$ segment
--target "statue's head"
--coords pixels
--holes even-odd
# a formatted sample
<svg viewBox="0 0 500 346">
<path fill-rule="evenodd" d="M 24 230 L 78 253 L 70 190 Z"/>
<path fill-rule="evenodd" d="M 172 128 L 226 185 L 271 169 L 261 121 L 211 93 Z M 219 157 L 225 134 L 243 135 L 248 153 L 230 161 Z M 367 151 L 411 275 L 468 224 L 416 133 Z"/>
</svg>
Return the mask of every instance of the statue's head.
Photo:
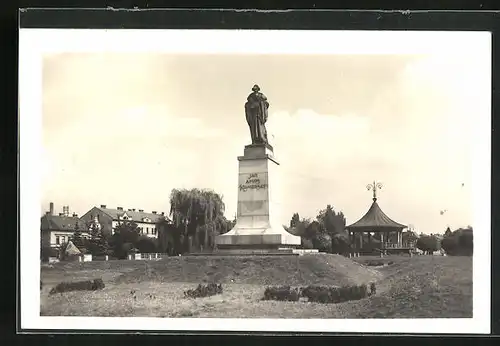
<svg viewBox="0 0 500 346">
<path fill-rule="evenodd" d="M 257 92 L 261 91 L 260 90 L 260 87 L 259 86 L 255 84 L 252 89 L 252 91 Z"/>
</svg>

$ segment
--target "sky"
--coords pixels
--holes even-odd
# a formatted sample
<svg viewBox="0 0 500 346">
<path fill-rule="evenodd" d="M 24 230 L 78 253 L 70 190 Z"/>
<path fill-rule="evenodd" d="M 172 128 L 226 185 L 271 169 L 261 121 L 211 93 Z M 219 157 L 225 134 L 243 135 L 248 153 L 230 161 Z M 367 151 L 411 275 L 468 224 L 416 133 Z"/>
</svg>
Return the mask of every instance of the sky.
<svg viewBox="0 0 500 346">
<path fill-rule="evenodd" d="M 244 112 L 244 103 L 254 84 L 258 84 L 270 103 L 267 129 L 281 172 L 283 224 L 288 224 L 293 213 L 297 212 L 303 217 L 313 218 L 328 204 L 345 214 L 349 225 L 363 216 L 372 203 L 372 193 L 365 187 L 374 180 L 384 185 L 378 194 L 378 202 L 383 211 L 396 222 L 414 226 L 418 233 L 443 233 L 447 226 L 456 228 L 473 224 L 472 197 L 472 129 L 475 117 L 488 116 L 490 77 L 480 55 L 471 51 L 462 55 L 439 53 L 404 55 L 358 55 L 199 54 L 109 52 L 46 54 L 43 59 L 42 182 L 42 212 L 48 210 L 50 201 L 54 202 L 56 212 L 62 212 L 62 205 L 69 205 L 70 211 L 82 215 L 92 207 L 102 205 L 169 212 L 169 194 L 173 188 L 209 188 L 223 195 L 227 217 L 232 219 L 237 210 L 238 156 L 243 155 L 244 146 L 251 142 Z"/>
</svg>

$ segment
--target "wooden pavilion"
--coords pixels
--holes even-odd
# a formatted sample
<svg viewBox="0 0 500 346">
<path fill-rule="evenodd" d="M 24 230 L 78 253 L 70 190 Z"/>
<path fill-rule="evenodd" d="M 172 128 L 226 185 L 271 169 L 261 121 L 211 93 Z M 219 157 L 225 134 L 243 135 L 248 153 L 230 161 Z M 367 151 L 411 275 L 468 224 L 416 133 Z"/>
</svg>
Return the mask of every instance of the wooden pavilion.
<svg viewBox="0 0 500 346">
<path fill-rule="evenodd" d="M 365 215 L 356 222 L 346 227 L 348 232 L 351 245 L 351 254 L 358 257 L 360 253 L 367 254 L 376 252 L 380 254 L 386 254 L 389 252 L 410 252 L 411 248 L 408 244 L 403 244 L 402 237 L 403 231 L 407 226 L 394 221 L 384 213 L 378 205 L 376 193 L 383 186 L 379 183 L 375 182 L 367 186 L 367 190 L 373 190 L 373 203 Z M 377 234 L 378 241 L 375 241 L 371 238 Z"/>
</svg>

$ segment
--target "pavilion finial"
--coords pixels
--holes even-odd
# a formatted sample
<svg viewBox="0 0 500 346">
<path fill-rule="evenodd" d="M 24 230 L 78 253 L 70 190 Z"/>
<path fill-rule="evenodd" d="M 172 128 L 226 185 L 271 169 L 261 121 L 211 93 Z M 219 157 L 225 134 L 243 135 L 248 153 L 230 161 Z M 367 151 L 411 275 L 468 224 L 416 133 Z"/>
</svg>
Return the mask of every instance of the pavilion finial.
<svg viewBox="0 0 500 346">
<path fill-rule="evenodd" d="M 373 190 L 373 201 L 376 202 L 377 198 L 377 191 L 382 188 L 383 185 L 379 182 L 374 181 L 372 184 L 368 184 L 367 186 L 367 190 Z"/>
</svg>

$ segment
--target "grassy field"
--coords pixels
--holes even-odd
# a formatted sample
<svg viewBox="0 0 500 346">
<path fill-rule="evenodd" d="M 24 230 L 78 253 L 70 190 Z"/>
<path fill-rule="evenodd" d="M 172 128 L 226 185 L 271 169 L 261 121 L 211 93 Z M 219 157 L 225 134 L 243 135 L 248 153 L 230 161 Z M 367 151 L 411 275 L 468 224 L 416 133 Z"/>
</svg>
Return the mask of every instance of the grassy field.
<svg viewBox="0 0 500 346">
<path fill-rule="evenodd" d="M 119 261 L 54 264 L 41 266 L 41 276 L 44 286 L 41 290 L 41 316 L 96 316 L 173 317 L 286 318 L 434 318 L 472 317 L 472 257 L 417 256 L 413 257 L 391 256 L 383 259 L 394 263 L 381 267 L 370 267 L 362 264 L 377 258 L 360 257 L 353 260 L 337 255 L 306 255 L 304 256 L 261 257 L 174 257 L 156 261 Z M 333 285 L 337 286 L 368 283 L 376 282 L 377 294 L 365 299 L 338 304 L 325 304 L 302 302 L 261 301 L 266 285 L 280 285 L 303 286 L 311 284 Z M 85 280 L 85 279 L 103 278 L 106 286 L 102 291 L 71 292 L 53 295 L 48 294 L 51 288 L 61 281 Z M 191 299 L 184 298 L 183 292 L 205 282 L 223 283 L 223 294 L 205 298 Z"/>
</svg>

